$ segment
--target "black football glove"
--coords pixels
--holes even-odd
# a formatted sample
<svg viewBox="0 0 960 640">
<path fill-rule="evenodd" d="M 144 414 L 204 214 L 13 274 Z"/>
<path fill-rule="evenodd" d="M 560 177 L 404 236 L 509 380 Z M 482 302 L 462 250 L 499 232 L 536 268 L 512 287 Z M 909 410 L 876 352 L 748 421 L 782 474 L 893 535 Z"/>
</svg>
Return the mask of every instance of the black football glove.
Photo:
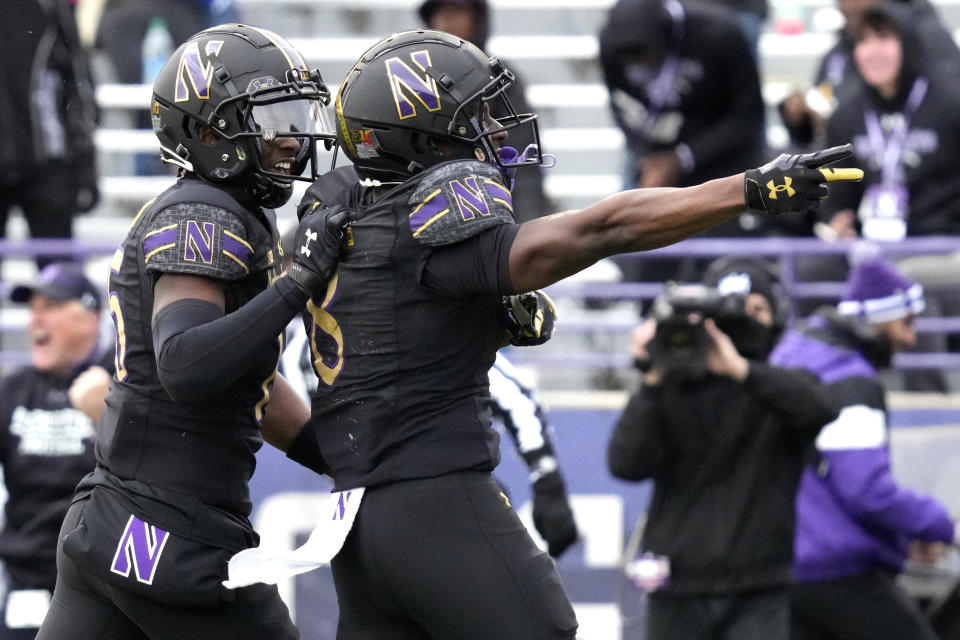
<svg viewBox="0 0 960 640">
<path fill-rule="evenodd" d="M 311 297 L 324 294 L 329 280 L 334 274 L 343 244 L 344 232 L 350 221 L 350 210 L 338 206 L 331 208 L 318 208 L 303 216 L 296 232 L 291 265 L 285 276 Z"/>
<path fill-rule="evenodd" d="M 822 199 L 827 197 L 829 191 L 825 183 L 833 181 L 860 181 L 863 177 L 863 170 L 852 168 L 824 169 L 820 167 L 852 156 L 852 145 L 847 144 L 807 154 L 783 154 L 760 168 L 748 170 L 745 174 L 744 190 L 747 207 L 752 210 L 772 214 L 780 214 L 786 212 L 806 212 L 818 209 Z"/>
<path fill-rule="evenodd" d="M 555 470 L 538 477 L 533 484 L 533 520 L 536 530 L 547 544 L 550 556 L 557 558 L 578 539 L 578 532 L 569 503 L 563 479 L 559 471 Z"/>
<path fill-rule="evenodd" d="M 508 334 L 507 339 L 513 346 L 530 346 L 542 344 L 548 341 L 552 335 L 557 314 L 555 305 L 550 297 L 541 290 L 503 297 L 501 313 L 502 323 Z"/>
</svg>

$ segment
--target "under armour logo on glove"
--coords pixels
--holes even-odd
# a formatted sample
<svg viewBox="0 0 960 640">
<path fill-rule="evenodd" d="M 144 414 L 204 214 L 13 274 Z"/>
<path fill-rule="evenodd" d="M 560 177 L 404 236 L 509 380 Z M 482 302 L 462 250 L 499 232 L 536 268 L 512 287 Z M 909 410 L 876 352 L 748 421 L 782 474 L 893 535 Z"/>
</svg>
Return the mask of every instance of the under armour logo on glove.
<svg viewBox="0 0 960 640">
<path fill-rule="evenodd" d="M 343 247 L 344 231 L 350 223 L 350 211 L 338 206 L 331 208 L 317 208 L 302 217 L 296 233 L 294 244 L 299 250 L 295 252 L 293 263 L 287 271 L 287 277 L 303 291 L 311 296 L 322 295 L 326 290 L 327 283 L 334 273 Z"/>
<path fill-rule="evenodd" d="M 819 208 L 822 199 L 830 194 L 826 183 L 836 181 L 860 181 L 863 177 L 863 171 L 855 168 L 821 168 L 826 165 L 848 158 L 852 155 L 852 145 L 847 144 L 812 153 L 799 155 L 783 154 L 764 166 L 745 172 L 744 188 L 747 207 L 752 210 L 773 214 L 778 214 L 790 211 L 799 212 L 813 211 Z"/>
<path fill-rule="evenodd" d="M 777 192 L 785 191 L 788 198 L 794 196 L 796 192 L 791 186 L 792 182 L 792 178 L 786 176 L 784 184 L 776 185 L 772 179 L 765 185 L 770 191 L 768 198 L 773 199 L 777 199 Z"/>
<path fill-rule="evenodd" d="M 312 241 L 316 241 L 318 237 L 318 234 L 312 230 L 307 229 L 305 233 L 305 241 L 304 245 L 300 248 L 300 252 L 308 257 L 312 256 L 311 255 L 311 250 L 309 249 L 309 245 Z"/>
</svg>

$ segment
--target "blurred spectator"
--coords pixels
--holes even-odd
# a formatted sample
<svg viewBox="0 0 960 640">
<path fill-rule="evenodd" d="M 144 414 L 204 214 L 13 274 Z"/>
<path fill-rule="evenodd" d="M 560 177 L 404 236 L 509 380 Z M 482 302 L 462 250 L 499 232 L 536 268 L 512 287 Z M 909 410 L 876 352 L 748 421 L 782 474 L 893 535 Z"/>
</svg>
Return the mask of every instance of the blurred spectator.
<svg viewBox="0 0 960 640">
<path fill-rule="evenodd" d="M 32 236 L 38 238 L 72 238 L 73 215 L 91 209 L 98 201 L 96 159 L 93 138 L 97 117 L 93 88 L 86 57 L 79 43 L 72 5 L 68 0 L 6 0 L 0 27 L 0 127 L 3 131 L 4 144 L 0 148 L 0 237 L 4 236 L 10 210 L 16 206 L 23 212 Z M 37 263 L 40 268 L 57 259 L 53 256 L 38 256 Z"/>
<path fill-rule="evenodd" d="M 827 124 L 828 141 L 852 140 L 857 164 L 865 170 L 864 181 L 841 190 L 823 209 L 823 220 L 829 227 L 829 234 L 850 237 L 860 235 L 875 241 L 896 241 L 910 235 L 960 235 L 960 179 L 953 168 L 960 162 L 960 90 L 955 81 L 933 73 L 935 59 L 925 50 L 913 11 L 901 4 L 878 4 L 863 13 L 854 40 L 854 59 L 864 81 L 857 89 L 846 94 Z M 905 374 L 907 389 L 947 391 L 941 372 L 928 371 Z M 956 290 L 928 298 L 930 315 L 960 315 L 960 305 Z M 936 275 L 950 264 L 939 256 L 912 260 L 915 277 L 927 287 L 926 273 Z M 926 335 L 919 345 L 923 351 L 944 351 L 947 347 L 943 336 Z M 956 282 L 960 275 L 956 269 L 952 275 Z M 922 262 L 934 262 L 926 269 Z"/>
<path fill-rule="evenodd" d="M 611 10 L 600 35 L 601 61 L 614 115 L 636 159 L 636 178 L 639 186 L 687 186 L 752 166 L 762 159 L 765 145 L 764 108 L 756 65 L 732 13 L 724 8 L 667 0 L 620 0 Z"/>
<path fill-rule="evenodd" d="M 490 13 L 487 0 L 426 0 L 419 6 L 419 15 L 423 23 L 429 28 L 447 32 L 470 42 L 482 50 L 487 52 L 487 41 L 490 34 Z M 520 222 L 552 213 L 554 209 L 544 192 L 542 167 L 537 166 L 525 168 L 517 174 L 512 191 L 514 210 L 521 213 Z M 515 66 L 504 60 L 504 64 L 515 74 L 516 79 L 506 93 L 518 113 L 531 113 L 525 94 L 525 82 L 517 72 Z M 508 144 L 522 153 L 527 146 L 536 142 L 528 132 L 526 126 L 511 130 Z M 495 119 L 504 114 L 492 113 Z"/>
<path fill-rule="evenodd" d="M 794 146 L 804 148 L 821 144 L 825 135 L 826 121 L 833 109 L 849 92 L 857 90 L 861 81 L 853 59 L 854 40 L 861 27 L 864 12 L 883 0 L 837 0 L 836 5 L 845 20 L 843 28 L 838 32 L 836 44 L 821 58 L 813 83 L 813 88 L 806 92 L 794 91 L 780 106 L 780 113 Z M 960 49 L 934 7 L 928 0 L 887 0 L 892 4 L 897 4 L 907 9 L 929 57 L 926 73 L 943 78 L 955 78 L 960 69 Z"/>
<path fill-rule="evenodd" d="M 723 4 L 735 12 L 741 29 L 751 46 L 755 57 L 758 61 L 758 48 L 759 40 L 769 13 L 769 4 L 767 0 L 719 0 L 719 4 Z"/>
<path fill-rule="evenodd" d="M 126 84 L 153 84 L 160 69 L 179 43 L 208 27 L 238 19 L 232 0 L 105 0 L 96 33 L 95 48 L 104 52 L 110 64 L 113 81 Z M 159 152 L 151 154 L 138 154 L 135 158 L 135 171 L 138 175 L 167 174 L 172 170 L 162 163 Z M 146 103 L 143 110 L 136 112 L 135 127 L 142 129 L 152 128 Z"/>
<path fill-rule="evenodd" d="M 794 571 L 797 582 L 792 594 L 793 640 L 933 640 L 937 638 L 922 615 L 894 583 L 895 575 L 902 570 L 912 539 L 930 543 L 954 543 L 958 532 L 944 506 L 931 497 L 920 495 L 898 485 L 890 469 L 889 436 L 884 388 L 877 378 L 878 371 L 889 366 L 894 353 L 912 346 L 916 338 L 911 321 L 924 307 L 922 288 L 876 257 L 854 267 L 839 306 L 822 309 L 786 334 L 770 358 L 774 365 L 808 370 L 833 388 L 843 406 L 838 418 L 825 427 L 816 440 L 818 459 L 805 469 L 797 499 L 797 528 Z"/>
<path fill-rule="evenodd" d="M 925 51 L 911 11 L 907 7 L 894 4 L 878 4 L 864 13 L 854 40 L 854 58 L 863 83 L 840 100 L 827 126 L 827 141 L 852 141 L 857 162 L 865 171 L 864 180 L 841 191 L 825 206 L 823 212 L 834 231 L 842 236 L 852 237 L 861 234 L 870 240 L 895 241 L 909 235 L 960 235 L 960 182 L 954 169 L 960 160 L 960 90 L 953 79 L 949 81 L 930 73 L 933 60 Z"/>
<path fill-rule="evenodd" d="M 180 43 L 207 27 L 221 22 L 220 17 L 227 9 L 220 5 L 232 5 L 232 2 L 217 2 L 213 0 L 107 0 L 101 15 L 96 38 L 96 47 L 106 52 L 116 72 L 116 81 L 129 84 L 144 83 L 143 72 L 142 47 L 152 20 L 158 18 L 162 20 L 174 43 Z M 148 85 L 154 81 L 149 78 Z"/>
<path fill-rule="evenodd" d="M 625 134 L 628 156 L 624 186 L 654 187 L 689 186 L 756 165 L 765 155 L 765 111 L 756 61 L 733 13 L 727 7 L 676 0 L 619 0 L 609 13 L 600 35 L 600 58 L 615 120 Z M 700 280 L 704 262 L 665 260 L 643 261 L 617 259 L 627 281 Z M 769 224 L 789 224 L 801 216 L 765 217 L 745 213 L 702 234 L 715 235 L 767 234 Z"/>
<path fill-rule="evenodd" d="M 658 562 L 663 569 L 649 599 L 646 640 L 786 640 L 789 626 L 789 585 L 794 531 L 794 498 L 804 461 L 820 428 L 838 415 L 831 394 L 809 374 L 763 364 L 785 320 L 785 297 L 773 266 L 761 260 L 724 258 L 712 264 L 704 280 L 725 300 L 721 308 L 733 309 L 739 299 L 742 310 L 703 321 L 706 372 L 701 377 L 672 372 L 697 322 L 714 307 L 704 291 L 701 313 L 689 316 L 696 303 L 681 308 L 675 298 L 672 318 L 654 307 L 659 320 L 643 323 L 634 336 L 633 356 L 650 362 L 639 390 L 633 394 L 617 422 L 608 447 L 608 465 L 614 476 L 629 480 L 653 479 L 654 491 L 643 536 L 644 561 Z"/>
<path fill-rule="evenodd" d="M 33 285 L 13 288 L 11 298 L 14 302 L 29 304 L 28 336 L 32 363 L 0 380 L 0 461 L 8 496 L 5 506 L 5 524 L 0 534 L 0 555 L 6 574 L 6 594 L 0 630 L 0 639 L 33 639 L 48 607 L 56 579 L 55 553 L 60 526 L 79 480 L 94 468 L 94 428 L 90 418 L 72 406 L 67 394 L 76 379 L 93 364 L 113 369 L 98 347 L 100 296 L 98 289 L 84 276 L 81 266 L 71 263 L 53 263 L 44 268 Z"/>
</svg>

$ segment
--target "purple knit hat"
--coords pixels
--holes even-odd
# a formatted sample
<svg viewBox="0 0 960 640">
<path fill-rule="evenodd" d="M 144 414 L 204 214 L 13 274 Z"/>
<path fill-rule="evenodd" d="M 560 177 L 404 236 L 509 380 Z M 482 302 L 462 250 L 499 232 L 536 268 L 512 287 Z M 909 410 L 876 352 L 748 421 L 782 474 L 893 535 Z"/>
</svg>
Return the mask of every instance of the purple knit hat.
<svg viewBox="0 0 960 640">
<path fill-rule="evenodd" d="M 837 308 L 840 315 L 857 315 L 864 318 L 870 323 L 878 323 L 892 321 L 921 313 L 925 307 L 922 286 L 906 277 L 882 259 L 874 258 L 857 265 L 852 270 L 847 280 L 845 292 Z"/>
</svg>

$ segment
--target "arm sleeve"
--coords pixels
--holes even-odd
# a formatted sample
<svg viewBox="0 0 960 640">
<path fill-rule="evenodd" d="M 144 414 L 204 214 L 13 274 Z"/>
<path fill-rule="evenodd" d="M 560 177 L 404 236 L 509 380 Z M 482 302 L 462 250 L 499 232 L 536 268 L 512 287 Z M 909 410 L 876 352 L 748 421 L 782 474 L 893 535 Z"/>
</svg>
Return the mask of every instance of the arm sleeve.
<svg viewBox="0 0 960 640">
<path fill-rule="evenodd" d="M 481 232 L 477 235 L 457 243 L 428 250 L 421 264 L 420 277 L 421 284 L 439 293 L 458 297 L 479 293 L 496 293 L 502 295 L 516 294 L 511 285 L 509 271 L 509 253 L 519 228 L 517 224 L 503 224 Z"/>
<path fill-rule="evenodd" d="M 860 378 L 844 380 L 835 384 L 845 403 L 838 417 L 824 428 L 817 440 L 817 448 L 828 469 L 825 479 L 831 491 L 848 513 L 871 529 L 928 541 L 952 542 L 954 532 L 953 522 L 944 506 L 932 496 L 923 495 L 898 485 L 891 471 L 886 413 L 883 408 L 883 390 L 876 381 Z"/>
<path fill-rule="evenodd" d="M 174 401 L 185 403 L 199 402 L 224 389 L 240 378 L 257 360 L 254 354 L 273 345 L 289 322 L 306 305 L 306 294 L 284 277 L 231 314 L 225 314 L 216 304 L 196 299 L 180 299 L 158 311 L 153 323 L 153 339 L 160 382 Z M 237 336 L 243 336 L 243 346 L 237 345 Z"/>
<path fill-rule="evenodd" d="M 608 447 L 607 461 L 610 472 L 616 477 L 626 480 L 641 480 L 652 477 L 667 455 L 661 438 L 662 420 L 660 408 L 662 392 L 660 388 L 641 385 L 640 389 L 631 396 L 626 407 L 616 422 Z"/>
<path fill-rule="evenodd" d="M 839 402 L 832 388 L 823 384 L 810 373 L 799 369 L 786 369 L 751 360 L 749 364 L 749 373 L 743 385 L 747 392 L 780 418 L 786 427 L 809 433 L 812 438 L 823 426 L 836 418 L 839 411 Z"/>
</svg>

